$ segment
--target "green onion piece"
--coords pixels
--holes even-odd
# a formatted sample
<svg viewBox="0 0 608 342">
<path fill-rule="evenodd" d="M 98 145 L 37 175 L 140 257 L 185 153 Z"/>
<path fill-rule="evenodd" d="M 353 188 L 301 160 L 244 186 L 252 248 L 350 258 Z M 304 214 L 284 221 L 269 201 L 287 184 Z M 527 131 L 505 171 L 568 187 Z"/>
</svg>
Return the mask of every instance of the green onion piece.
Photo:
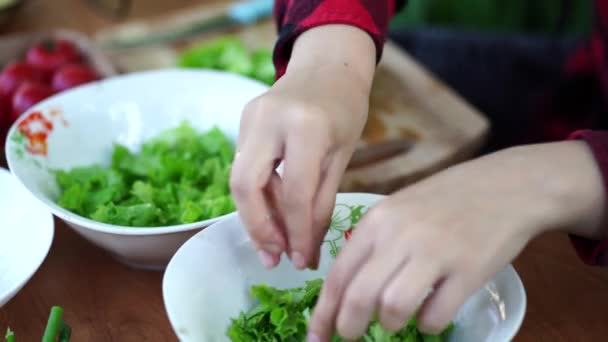
<svg viewBox="0 0 608 342">
<path fill-rule="evenodd" d="M 42 340 L 42 342 L 56 342 L 58 336 L 62 325 L 62 321 L 63 309 L 58 306 L 52 306 L 50 314 L 47 324 Z"/>
<path fill-rule="evenodd" d="M 15 336 L 13 331 L 9 328 L 7 330 L 5 337 L 5 341 L 8 342 L 15 342 Z"/>
<path fill-rule="evenodd" d="M 61 330 L 59 336 L 59 342 L 69 342 L 71 335 L 71 327 L 64 322 L 62 320 L 62 325 Z"/>
</svg>

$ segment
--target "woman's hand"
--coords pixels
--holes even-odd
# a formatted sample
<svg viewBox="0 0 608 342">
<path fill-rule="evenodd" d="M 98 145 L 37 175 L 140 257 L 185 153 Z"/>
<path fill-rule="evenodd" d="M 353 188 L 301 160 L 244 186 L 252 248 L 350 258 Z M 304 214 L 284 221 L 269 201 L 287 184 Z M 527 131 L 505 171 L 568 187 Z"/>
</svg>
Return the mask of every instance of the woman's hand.
<svg viewBox="0 0 608 342">
<path fill-rule="evenodd" d="M 530 239 L 546 230 L 561 229 L 590 238 L 599 237 L 604 208 L 604 193 L 601 177 L 588 147 L 582 141 L 566 142 L 513 148 L 454 167 L 386 198 L 364 216 L 330 271 L 311 320 L 309 341 L 329 341 L 335 328 L 343 338 L 356 339 L 363 335 L 374 314 L 378 314 L 381 324 L 390 331 L 399 331 L 416 311 L 420 328 L 427 333 L 438 333 L 449 323 L 465 300 L 516 257 Z"/>
<path fill-rule="evenodd" d="M 330 25 L 311 29 L 297 39 L 286 74 L 266 93 L 248 104 L 243 113 L 235 161 L 232 168 L 231 188 L 240 215 L 258 249 L 261 261 L 268 267 L 275 267 L 282 252 L 287 252 L 297 268 L 317 267 L 321 241 L 327 230 L 340 180 L 363 130 L 367 117 L 369 97 L 375 66 L 375 47 L 370 37 L 364 32 L 351 26 Z M 280 178 L 275 170 L 279 161 L 283 161 L 283 174 Z"/>
</svg>

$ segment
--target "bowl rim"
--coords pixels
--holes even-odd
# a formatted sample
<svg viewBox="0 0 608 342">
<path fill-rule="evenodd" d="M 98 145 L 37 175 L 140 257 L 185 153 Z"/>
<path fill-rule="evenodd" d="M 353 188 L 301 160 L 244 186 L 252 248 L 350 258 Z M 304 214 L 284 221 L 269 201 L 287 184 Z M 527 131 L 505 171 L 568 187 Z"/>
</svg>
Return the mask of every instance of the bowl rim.
<svg viewBox="0 0 608 342">
<path fill-rule="evenodd" d="M 508 335 L 510 340 L 514 339 L 518 334 L 521 330 L 523 323 L 525 319 L 528 307 L 528 297 L 525 285 L 522 280 L 514 265 L 514 260 L 507 265 L 508 272 L 512 273 L 517 285 L 517 289 L 522 298 L 522 303 L 520 312 L 517 313 L 517 318 L 514 322 L 514 330 Z"/>
<path fill-rule="evenodd" d="M 191 223 L 167 226 L 149 227 L 138 227 L 114 225 L 93 220 L 64 209 L 48 197 L 35 192 L 25 185 L 21 177 L 12 170 L 15 163 L 15 157 L 10 148 L 10 138 L 19 125 L 29 113 L 43 109 L 48 103 L 64 96 L 69 96 L 72 91 L 87 88 L 94 88 L 133 78 L 146 77 L 165 74 L 210 75 L 228 78 L 264 87 L 266 89 L 270 88 L 265 84 L 247 77 L 223 71 L 208 69 L 165 68 L 163 69 L 148 70 L 113 76 L 78 86 L 64 92 L 58 93 L 36 104 L 21 115 L 11 126 L 7 133 L 4 148 L 9 171 L 35 198 L 45 204 L 52 213 L 68 223 L 91 230 L 108 234 L 130 236 L 163 235 L 194 230 L 206 227 L 231 215 L 236 214 L 236 210 L 220 216 L 201 221 Z"/>
<path fill-rule="evenodd" d="M 41 209 L 39 214 L 44 214 L 44 219 L 48 224 L 48 230 L 49 232 L 47 241 L 44 244 L 45 251 L 41 254 L 41 258 L 30 265 L 31 269 L 26 272 L 26 276 L 20 279 L 20 281 L 14 282 L 12 288 L 4 291 L 0 291 L 0 308 L 1 308 L 15 297 L 32 278 L 41 267 L 44 262 L 47 258 L 51 250 L 55 235 L 55 223 L 51 213 L 46 207 L 41 204 L 39 208 L 37 206 L 35 210 Z M 0 166 L 0 177 L 6 176 L 8 177 L 17 178 L 7 169 Z M 13 181 L 23 188 L 26 187 L 18 180 L 13 178 Z M 33 201 L 38 201 L 37 197 L 28 192 L 30 195 Z M 27 191 L 27 189 L 22 189 L 22 191 Z"/>
</svg>

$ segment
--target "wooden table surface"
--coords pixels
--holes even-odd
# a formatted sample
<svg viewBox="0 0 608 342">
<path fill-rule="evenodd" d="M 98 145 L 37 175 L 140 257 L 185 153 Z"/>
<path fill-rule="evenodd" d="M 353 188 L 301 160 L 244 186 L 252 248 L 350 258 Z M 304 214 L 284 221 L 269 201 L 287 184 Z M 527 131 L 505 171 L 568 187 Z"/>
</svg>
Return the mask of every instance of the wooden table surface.
<svg viewBox="0 0 608 342">
<path fill-rule="evenodd" d="M 65 318 L 73 326 L 73 341 L 176 341 L 165 313 L 161 293 L 162 273 L 134 270 L 121 265 L 100 249 L 93 246 L 57 219 L 55 239 L 48 257 L 39 270 L 21 292 L 0 310 L 0 335 L 8 324 L 18 333 L 18 341 L 36 341 L 40 339 L 51 305 L 61 305 L 66 309 Z M 528 306 L 524 324 L 515 341 L 543 342 L 574 341 L 608 341 L 608 270 L 584 266 L 574 254 L 566 237 L 554 234 L 544 236 L 532 242 L 514 263 L 525 285 L 528 297 Z M 100 17 L 78 0 L 30 0 L 5 31 L 59 27 L 77 28 L 89 33 L 112 22 Z M 184 0 L 171 2 L 158 0 L 135 0 L 131 17 L 155 15 L 171 9 L 182 8 L 201 1 Z"/>
</svg>

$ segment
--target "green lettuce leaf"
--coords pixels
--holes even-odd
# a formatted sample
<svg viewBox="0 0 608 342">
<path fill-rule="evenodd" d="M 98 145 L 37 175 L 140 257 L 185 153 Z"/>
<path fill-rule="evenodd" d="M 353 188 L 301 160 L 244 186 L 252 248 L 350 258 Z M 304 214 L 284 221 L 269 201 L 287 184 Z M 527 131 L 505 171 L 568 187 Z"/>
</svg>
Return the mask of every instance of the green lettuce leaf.
<svg viewBox="0 0 608 342">
<path fill-rule="evenodd" d="M 223 215 L 234 211 L 235 207 L 229 192 L 229 175 L 234 152 L 233 145 L 220 129 L 215 127 L 203 133 L 199 133 L 186 122 L 177 127 L 165 131 L 143 144 L 139 152 L 134 152 L 121 145 L 115 145 L 110 167 L 95 165 L 67 170 L 59 170 L 54 173 L 62 194 L 57 202 L 63 208 L 100 222 L 124 226 L 139 227 L 147 227 L 173 225 L 200 221 Z"/>
<path fill-rule="evenodd" d="M 275 70 L 272 57 L 272 51 L 269 49 L 261 48 L 251 52 L 247 48 L 242 41 L 235 37 L 231 36 L 223 36 L 210 42 L 206 42 L 190 47 L 180 54 L 177 65 L 183 68 L 195 68 L 219 70 L 236 74 L 255 79 L 271 86 L 275 80 Z"/>
<path fill-rule="evenodd" d="M 231 320 L 231 324 L 226 334 L 233 342 L 278 341 L 290 341 L 297 342 L 304 341 L 306 337 L 308 322 L 321 290 L 324 280 L 318 279 L 306 283 L 303 287 L 287 289 L 278 289 L 262 284 L 253 286 L 251 290 L 251 297 L 257 300 L 257 305 L 248 312 L 241 312 L 239 316 Z M 395 333 L 385 331 L 376 320 L 371 323 L 366 334 L 359 340 L 363 342 L 441 342 L 446 341 L 453 328 L 453 323 L 437 336 L 422 334 L 416 327 L 416 321 L 413 317 L 403 329 Z M 335 334 L 331 342 L 347 342 Z"/>
</svg>

